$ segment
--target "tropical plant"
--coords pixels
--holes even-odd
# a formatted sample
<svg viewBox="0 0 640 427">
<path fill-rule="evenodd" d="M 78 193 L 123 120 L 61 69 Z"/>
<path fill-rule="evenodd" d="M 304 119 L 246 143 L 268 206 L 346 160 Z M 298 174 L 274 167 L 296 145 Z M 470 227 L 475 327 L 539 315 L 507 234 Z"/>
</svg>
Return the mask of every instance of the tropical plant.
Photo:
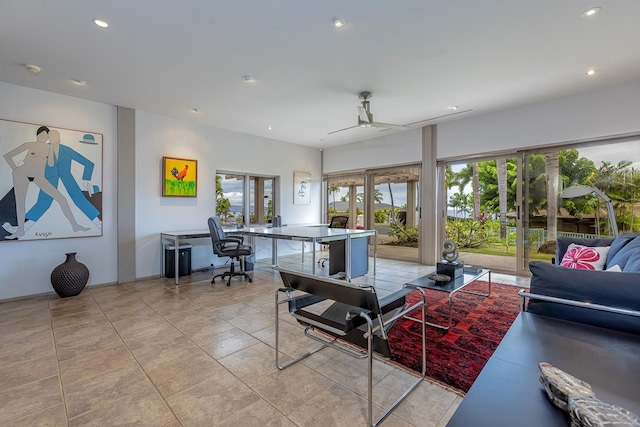
<svg viewBox="0 0 640 427">
<path fill-rule="evenodd" d="M 506 213 L 507 215 L 507 167 L 505 158 L 500 158 L 496 160 L 497 178 L 498 183 L 499 203 L 500 234 L 501 238 L 507 238 L 507 230 L 506 226 L 507 220 Z"/>
<path fill-rule="evenodd" d="M 410 245 L 417 244 L 419 236 L 419 231 L 418 227 L 409 225 L 410 226 L 405 226 L 399 221 L 394 221 L 390 223 L 388 235 L 396 238 L 399 244 Z"/>
<path fill-rule="evenodd" d="M 224 197 L 224 191 L 222 185 L 222 176 L 216 175 L 216 214 L 226 221 L 228 219 L 231 207 L 230 200 Z"/>
<path fill-rule="evenodd" d="M 379 209 L 374 211 L 374 222 L 378 224 L 383 224 L 387 222 L 389 216 L 388 214 L 388 210 L 384 209 Z"/>
<path fill-rule="evenodd" d="M 477 248 L 487 243 L 488 239 L 483 225 L 481 221 L 470 219 L 464 219 L 466 220 L 452 221 L 447 221 L 445 224 L 445 231 L 448 240 L 453 240 L 459 248 Z"/>
<path fill-rule="evenodd" d="M 454 210 L 454 217 L 457 218 L 459 213 L 469 213 L 469 207 L 471 200 L 470 195 L 463 192 L 459 192 L 452 195 L 449 200 L 449 204 Z"/>
<path fill-rule="evenodd" d="M 328 188 L 328 192 L 330 196 L 332 196 L 333 202 L 332 200 L 333 206 L 333 210 L 335 213 L 336 209 L 335 202 L 336 204 L 335 195 L 336 193 L 340 192 L 340 187 L 334 185 L 330 185 Z"/>
</svg>

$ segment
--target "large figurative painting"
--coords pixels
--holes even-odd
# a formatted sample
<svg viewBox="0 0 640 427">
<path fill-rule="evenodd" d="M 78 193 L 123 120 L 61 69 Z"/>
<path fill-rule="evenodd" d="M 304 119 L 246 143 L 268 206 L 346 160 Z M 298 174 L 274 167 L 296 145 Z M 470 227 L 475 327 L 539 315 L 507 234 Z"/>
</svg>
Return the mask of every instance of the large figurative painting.
<svg viewBox="0 0 640 427">
<path fill-rule="evenodd" d="M 4 156 L 0 166 L 0 241 L 5 242 L 80 237 L 102 236 L 102 175 L 103 137 L 101 133 L 67 129 L 46 125 L 0 120 L 0 153 Z"/>
<path fill-rule="evenodd" d="M 162 162 L 162 197 L 197 197 L 197 161 L 185 159 L 169 157 L 163 157 Z"/>
</svg>

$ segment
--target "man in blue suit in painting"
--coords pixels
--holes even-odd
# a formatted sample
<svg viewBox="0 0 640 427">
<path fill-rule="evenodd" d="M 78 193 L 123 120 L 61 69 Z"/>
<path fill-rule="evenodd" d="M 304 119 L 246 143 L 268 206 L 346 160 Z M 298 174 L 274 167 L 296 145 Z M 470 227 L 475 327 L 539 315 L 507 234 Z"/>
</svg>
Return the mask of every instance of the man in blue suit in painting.
<svg viewBox="0 0 640 427">
<path fill-rule="evenodd" d="M 92 188 L 89 183 L 92 177 L 94 165 L 91 161 L 70 147 L 60 144 L 60 133 L 56 130 L 49 130 L 49 153 L 45 170 L 45 177 L 56 189 L 61 179 L 68 194 L 74 203 L 97 227 L 101 229 L 102 224 L 99 218 L 100 212 L 96 207 L 87 200 L 71 172 L 72 162 L 75 161 L 84 167 L 82 178 L 90 194 L 92 194 Z M 52 197 L 40 190 L 36 203 L 26 214 L 25 230 L 27 229 L 42 217 L 52 204 Z M 14 227 L 6 223 L 2 226 L 8 231 Z"/>
</svg>

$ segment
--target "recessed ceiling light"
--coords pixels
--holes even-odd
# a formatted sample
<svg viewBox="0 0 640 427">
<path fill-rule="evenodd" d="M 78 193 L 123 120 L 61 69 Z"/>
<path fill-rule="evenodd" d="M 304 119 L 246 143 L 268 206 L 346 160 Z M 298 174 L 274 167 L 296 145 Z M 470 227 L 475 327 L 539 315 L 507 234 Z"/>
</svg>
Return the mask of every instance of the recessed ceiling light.
<svg viewBox="0 0 640 427">
<path fill-rule="evenodd" d="M 592 76 L 596 74 L 597 70 L 595 69 L 590 69 L 584 73 L 588 76 Z"/>
<path fill-rule="evenodd" d="M 346 23 L 344 19 L 340 18 L 334 18 L 332 21 L 332 23 L 333 27 L 337 28 L 341 28 L 345 26 Z"/>
<path fill-rule="evenodd" d="M 197 114 L 198 113 L 200 113 L 200 110 L 196 108 L 192 108 L 190 111 Z"/>
<path fill-rule="evenodd" d="M 109 26 L 108 22 L 98 18 L 94 18 L 92 21 L 94 24 L 102 28 L 108 28 Z"/>
<path fill-rule="evenodd" d="M 581 17 L 585 18 L 590 17 L 591 17 L 597 14 L 601 11 L 601 7 L 593 7 L 589 9 L 588 9 L 583 12 L 582 11 Z"/>
<path fill-rule="evenodd" d="M 272 130 L 272 126 L 270 124 L 268 127 L 268 130 Z"/>
<path fill-rule="evenodd" d="M 38 74 L 41 72 L 41 68 L 39 66 L 31 64 L 24 64 L 24 67 L 33 74 Z"/>
<path fill-rule="evenodd" d="M 249 75 L 245 75 L 243 76 L 242 77 L 243 81 L 248 83 L 252 83 L 256 81 L 257 80 L 253 77 Z"/>
<path fill-rule="evenodd" d="M 458 110 L 458 106 L 450 106 L 449 105 L 448 110 Z"/>
<path fill-rule="evenodd" d="M 77 79 L 75 79 L 71 81 L 78 86 L 85 87 L 88 85 L 88 82 L 83 80 Z"/>
</svg>

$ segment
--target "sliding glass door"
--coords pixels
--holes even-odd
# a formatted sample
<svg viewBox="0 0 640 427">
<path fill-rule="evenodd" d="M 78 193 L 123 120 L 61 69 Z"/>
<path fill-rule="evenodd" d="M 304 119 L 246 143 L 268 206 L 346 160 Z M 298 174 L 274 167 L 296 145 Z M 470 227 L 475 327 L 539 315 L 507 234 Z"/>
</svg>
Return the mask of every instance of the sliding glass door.
<svg viewBox="0 0 640 427">
<path fill-rule="evenodd" d="M 518 253 L 518 229 L 521 218 L 518 206 L 518 171 L 520 163 L 518 157 L 501 157 L 492 159 L 484 159 L 476 161 L 445 164 L 445 183 L 447 195 L 447 207 L 444 219 L 445 239 L 454 241 L 459 248 L 460 258 L 466 264 L 477 265 L 494 270 L 515 274 L 518 269 L 517 257 Z"/>
<path fill-rule="evenodd" d="M 524 206 L 524 235 L 529 237 L 523 243 L 524 261 L 539 259 L 550 261 L 555 251 L 555 241 L 557 236 L 588 238 L 610 237 L 618 233 L 640 231 L 640 147 L 640 140 L 633 139 L 609 143 L 601 142 L 564 147 L 560 149 L 532 151 L 524 154 L 524 182 L 523 189 L 527 202 Z"/>
<path fill-rule="evenodd" d="M 467 264 L 476 264 L 501 272 L 523 275 L 528 274 L 528 263 L 535 260 L 551 262 L 555 254 L 555 243 L 558 236 L 589 238 L 612 236 L 617 232 L 640 232 L 640 138 L 626 137 L 536 150 L 528 150 L 505 157 L 476 159 L 442 164 L 447 197 L 447 208 L 444 217 L 445 238 L 456 242 L 460 251 L 460 259 Z"/>
<path fill-rule="evenodd" d="M 419 180 L 421 165 L 411 165 L 367 170 L 345 174 L 332 174 L 325 177 L 327 192 L 327 223 L 333 215 L 349 215 L 349 228 L 358 228 L 375 229 L 378 233 L 377 255 L 383 258 L 390 258 L 417 262 L 419 239 L 420 234 L 418 225 L 419 213 Z"/>
</svg>

